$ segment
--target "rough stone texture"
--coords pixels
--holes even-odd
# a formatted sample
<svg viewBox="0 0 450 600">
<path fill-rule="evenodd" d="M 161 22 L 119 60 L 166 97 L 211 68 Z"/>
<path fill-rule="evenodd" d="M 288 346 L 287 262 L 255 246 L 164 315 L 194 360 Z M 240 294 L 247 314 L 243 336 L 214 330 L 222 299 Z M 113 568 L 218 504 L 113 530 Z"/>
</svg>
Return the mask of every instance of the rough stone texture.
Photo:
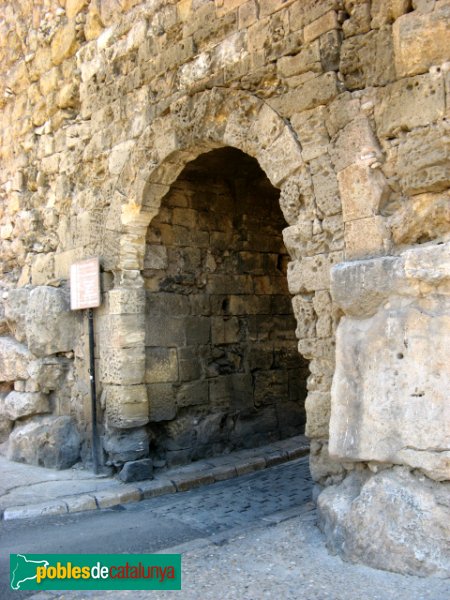
<svg viewBox="0 0 450 600">
<path fill-rule="evenodd" d="M 409 76 L 426 72 L 432 65 L 440 65 L 448 60 L 448 44 L 450 13 L 450 8 L 448 4 L 439 2 L 435 11 L 423 14 L 409 13 L 398 18 L 393 26 L 393 38 L 396 70 L 399 77 Z"/>
<path fill-rule="evenodd" d="M 24 345 L 9 337 L 0 337 L 0 382 L 10 382 L 19 379 L 25 380 L 28 376 L 28 366 L 34 357 Z"/>
<path fill-rule="evenodd" d="M 450 483 L 440 485 L 425 478 L 414 476 L 405 468 L 400 467 L 373 475 L 351 474 L 342 484 L 329 487 L 321 493 L 318 500 L 319 524 L 324 532 L 330 549 L 350 561 L 358 561 L 362 555 L 366 563 L 375 568 L 417 575 L 446 577 L 450 576 Z M 430 537 L 434 543 L 429 543 Z"/>
<path fill-rule="evenodd" d="M 275 439 L 303 431 L 307 362 L 298 356 L 294 335 L 295 325 L 284 275 L 287 259 L 281 236 L 283 222 L 276 191 L 271 186 L 255 162 L 238 151 L 213 151 L 186 168 L 163 201 L 160 215 L 153 220 L 148 231 L 144 277 L 147 290 L 146 341 L 146 373 L 151 431 L 157 437 L 156 451 L 161 455 L 168 449 L 197 457 L 259 442 L 266 436 Z M 184 427 L 176 423 L 188 419 L 193 429 L 187 438 Z M 259 214 L 254 215 L 253 206 L 258 198 Z"/>
<path fill-rule="evenodd" d="M 139 481 L 151 479 L 153 478 L 153 462 L 149 459 L 142 459 L 140 460 L 127 462 L 121 470 L 119 474 L 119 477 L 122 481 L 127 482 Z"/>
<path fill-rule="evenodd" d="M 397 273 L 398 280 L 395 286 L 385 284 L 384 289 L 376 289 L 370 278 L 372 272 L 380 276 L 388 264 L 386 259 L 381 259 L 374 264 L 368 263 L 349 265 L 346 273 L 339 269 L 336 281 L 337 293 L 332 292 L 336 302 L 346 285 L 346 298 L 353 297 L 353 307 L 357 307 L 357 316 L 347 316 L 341 320 L 337 331 L 336 368 L 332 391 L 330 431 L 330 454 L 337 458 L 404 464 L 421 470 L 435 480 L 450 480 L 450 418 L 448 396 L 450 385 L 450 351 L 448 296 L 438 294 L 449 290 L 450 274 L 448 259 L 450 246 L 446 244 L 409 251 L 396 260 L 397 266 L 389 271 Z M 371 294 L 364 283 L 368 277 L 375 292 Z M 421 298 L 425 285 L 428 289 L 427 300 Z M 369 299 L 363 304 L 360 300 L 365 296 Z"/>
<path fill-rule="evenodd" d="M 37 356 L 43 356 L 72 350 L 74 346 L 74 332 L 77 321 L 75 314 L 70 311 L 67 293 L 63 290 L 45 286 L 34 288 L 30 294 L 28 304 L 26 316 L 26 336 L 29 349 Z"/>
<path fill-rule="evenodd" d="M 79 458 L 81 439 L 71 417 L 49 417 L 40 417 L 22 425 L 17 423 L 10 437 L 7 456 L 11 460 L 57 469 L 63 469 L 70 468 Z"/>
<path fill-rule="evenodd" d="M 103 447 L 108 456 L 108 460 L 109 464 L 121 465 L 129 461 L 135 461 L 148 455 L 148 448 L 149 444 L 148 435 L 144 428 L 137 428 L 124 431 L 116 430 L 111 430 L 106 432 L 103 438 Z"/>
<path fill-rule="evenodd" d="M 3 406 L 0 410 L 7 419 L 14 421 L 22 417 L 47 413 L 51 412 L 50 408 L 49 397 L 39 392 L 19 392 L 13 391 L 5 398 Z"/>
<path fill-rule="evenodd" d="M 322 485 L 335 483 L 356 466 L 365 472 L 374 460 L 347 456 L 335 461 L 328 455 L 327 401 L 335 368 L 335 332 L 338 324 L 360 319 L 359 328 L 391 310 L 392 331 L 398 331 L 407 311 L 421 310 L 423 331 L 431 331 L 448 316 L 444 245 L 448 238 L 449 149 L 447 115 L 450 98 L 447 0 L 277 1 L 86 2 L 49 0 L 44 3 L 3 3 L 0 10 L 0 163 L 0 334 L 0 393 L 49 393 L 53 414 L 72 414 L 83 437 L 83 457 L 88 457 L 89 388 L 87 336 L 80 316 L 68 313 L 65 296 L 71 263 L 98 255 L 102 266 L 103 302 L 96 315 L 100 431 L 107 441 L 107 460 L 115 465 L 145 457 L 165 438 L 167 455 L 180 462 L 223 451 L 222 427 L 232 444 L 266 442 L 273 435 L 289 435 L 304 419 L 302 402 L 308 382 L 307 428 L 313 437 L 311 471 Z M 221 178 L 208 183 L 207 190 L 180 190 L 178 178 L 188 163 L 229 145 L 256 160 L 273 186 L 281 190 L 278 202 L 288 227 L 274 213 L 263 217 L 266 193 L 254 186 L 250 203 L 235 186 L 236 167 L 224 177 L 228 160 L 222 153 Z M 333 300 L 329 295 L 331 268 L 346 259 L 363 265 L 356 274 L 344 264 Z M 423 365 L 411 352 L 403 361 L 417 378 Z M 438 372 L 441 358 L 432 348 L 425 362 L 430 372 Z M 283 237 L 290 260 L 286 292 L 285 253 L 278 231 L 285 226 Z M 375 366 L 382 374 L 393 369 L 385 354 Z M 373 361 L 367 360 L 360 378 L 372 377 Z M 424 429 L 420 434 L 426 451 L 434 446 Z M 372 435 L 375 452 L 389 443 Z M 225 208 L 219 217 L 213 209 L 213 197 Z M 159 306 L 152 315 L 151 296 L 162 298 Z M 145 427 L 145 442 L 133 434 Z M 292 350 L 295 333 L 301 358 Z M 242 177 L 252 188 L 251 172 Z M 291 313 L 288 292 L 295 296 Z"/>
</svg>

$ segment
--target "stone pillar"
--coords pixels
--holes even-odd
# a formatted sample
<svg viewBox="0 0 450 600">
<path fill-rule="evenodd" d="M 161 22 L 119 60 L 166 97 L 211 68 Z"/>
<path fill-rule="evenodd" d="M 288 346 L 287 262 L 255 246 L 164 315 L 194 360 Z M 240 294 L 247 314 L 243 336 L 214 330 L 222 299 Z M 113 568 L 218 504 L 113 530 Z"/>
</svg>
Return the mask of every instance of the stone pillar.
<svg viewBox="0 0 450 600">
<path fill-rule="evenodd" d="M 448 544 L 450 537 L 450 405 L 448 396 L 450 387 L 450 242 L 424 245 L 404 251 L 400 256 L 375 258 L 338 265 L 332 269 L 332 293 L 334 300 L 344 313 L 337 330 L 336 367 L 332 390 L 329 451 L 332 458 L 346 462 L 349 473 L 343 483 L 328 487 L 318 498 L 320 520 L 330 547 L 352 562 L 363 559 L 373 567 L 413 574 L 450 576 Z M 380 529 L 380 515 L 384 523 Z"/>
<path fill-rule="evenodd" d="M 105 302 L 105 314 L 98 319 L 99 339 L 99 376 L 102 383 L 105 414 L 105 432 L 103 445 L 108 457 L 108 462 L 117 465 L 144 457 L 148 455 L 148 437 L 144 427 L 149 421 L 149 409 L 145 381 L 145 348 L 144 344 L 145 330 L 144 324 L 145 316 L 145 292 L 141 285 L 141 276 L 125 278 L 121 272 L 120 283 L 124 284 L 107 292 Z"/>
</svg>

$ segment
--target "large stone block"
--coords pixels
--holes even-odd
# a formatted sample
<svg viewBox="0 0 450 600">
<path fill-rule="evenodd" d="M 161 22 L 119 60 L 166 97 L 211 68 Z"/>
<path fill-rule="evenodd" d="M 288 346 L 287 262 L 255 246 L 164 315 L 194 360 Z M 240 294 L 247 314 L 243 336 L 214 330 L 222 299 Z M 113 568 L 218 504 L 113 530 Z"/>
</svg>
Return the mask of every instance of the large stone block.
<svg viewBox="0 0 450 600">
<path fill-rule="evenodd" d="M 28 374 L 44 393 L 48 393 L 52 390 L 60 389 L 63 384 L 66 377 L 70 370 L 72 362 L 70 359 L 55 356 L 51 357 L 47 357 L 31 361 L 28 365 Z"/>
<path fill-rule="evenodd" d="M 117 348 L 106 346 L 100 347 L 100 365 L 99 370 L 100 378 L 104 383 L 118 385 L 131 385 L 143 383 L 145 376 L 145 353 L 143 345 L 127 348 Z"/>
<path fill-rule="evenodd" d="M 57 417 L 49 416 L 45 417 L 39 417 L 22 425 L 16 425 L 9 439 L 7 459 L 56 469 L 63 469 L 70 468 L 79 458 L 81 441 L 77 430 L 71 418 L 67 416 Z"/>
<path fill-rule="evenodd" d="M 103 438 L 103 447 L 108 456 L 108 464 L 121 465 L 129 461 L 134 461 L 148 456 L 149 450 L 149 439 L 148 434 L 145 428 L 137 428 L 133 429 L 128 429 L 125 431 L 107 430 Z"/>
<path fill-rule="evenodd" d="M 291 294 L 296 294 L 310 291 L 323 290 L 329 289 L 330 283 L 330 269 L 332 265 L 342 261 L 343 257 L 343 252 L 332 252 L 332 253 L 303 258 L 301 261 L 293 261 L 288 264 L 288 280 L 289 290 Z"/>
<path fill-rule="evenodd" d="M 393 214 L 389 221 L 390 226 L 394 243 L 398 245 L 403 244 L 411 244 L 428 241 L 445 236 L 450 230 L 450 194 L 445 193 L 441 194 L 421 194 L 409 199 L 403 203 L 400 209 Z"/>
<path fill-rule="evenodd" d="M 345 244 L 345 256 L 347 260 L 358 259 L 386 254 L 390 248 L 390 232 L 385 218 L 381 216 L 377 215 L 346 222 L 344 236 Z"/>
<path fill-rule="evenodd" d="M 9 337 L 0 337 L 0 382 L 10 382 L 19 379 L 28 379 L 28 364 L 35 358 L 24 345 Z"/>
<path fill-rule="evenodd" d="M 23 392 L 11 391 L 4 400 L 4 405 L 0 410 L 9 420 L 14 421 L 22 417 L 47 413 L 51 412 L 49 398 L 48 396 L 40 392 Z"/>
<path fill-rule="evenodd" d="M 149 406 L 147 396 L 147 390 L 145 385 L 110 385 L 105 386 L 106 400 L 106 421 L 109 426 L 122 429 L 132 429 L 146 424 L 149 420 Z"/>
<path fill-rule="evenodd" d="M 425 74 L 414 77 L 403 79 L 379 89 L 379 99 L 375 107 L 375 117 L 378 135 L 388 137 L 396 134 L 400 131 L 428 125 L 441 118 L 445 115 L 445 94 L 443 77 L 430 74 Z"/>
<path fill-rule="evenodd" d="M 8 295 L 4 302 L 5 312 L 5 317 L 9 328 L 17 341 L 24 342 L 26 338 L 25 321 L 28 308 L 29 297 L 31 292 L 31 288 L 16 288 L 8 291 Z"/>
<path fill-rule="evenodd" d="M 353 164 L 339 172 L 337 177 L 339 184 L 340 194 L 342 202 L 342 212 L 344 221 L 349 221 L 366 217 L 370 217 L 378 214 L 381 202 L 387 197 L 388 191 L 387 183 L 382 173 L 378 170 L 371 169 L 369 166 L 358 164 Z"/>
<path fill-rule="evenodd" d="M 73 350 L 78 317 L 70 308 L 68 292 L 67 290 L 45 286 L 34 288 L 30 293 L 26 318 L 26 336 L 28 346 L 32 353 L 39 357 L 60 352 L 67 352 Z"/>
<path fill-rule="evenodd" d="M 175 348 L 153 347 L 148 347 L 145 352 L 146 361 L 145 382 L 150 384 L 153 383 L 176 382 L 178 379 L 178 360 L 177 351 Z"/>
<path fill-rule="evenodd" d="M 406 14 L 397 19 L 393 26 L 394 51 L 396 71 L 399 77 L 414 75 L 426 72 L 433 65 L 440 65 L 450 59 L 449 44 L 450 5 L 440 3 L 433 12 L 423 13 L 415 12 Z"/>
<path fill-rule="evenodd" d="M 343 483 L 326 488 L 318 498 L 319 525 L 324 532 L 328 548 L 350 562 L 363 562 L 372 567 L 412 575 L 450 577 L 449 541 L 450 537 L 450 483 L 438 484 L 423 477 L 419 478 L 403 468 L 395 468 L 373 475 L 354 473 L 347 477 Z"/>
<path fill-rule="evenodd" d="M 346 317 L 341 320 L 337 332 L 336 357 L 336 369 L 333 381 L 330 429 L 330 452 L 335 458 L 403 464 L 419 469 L 435 480 L 450 480 L 450 405 L 448 399 L 450 384 L 450 317 L 448 303 L 444 297 L 435 296 L 426 302 L 410 300 L 407 306 L 402 306 L 401 298 L 393 294 L 386 308 L 380 308 L 376 314 L 366 319 Z"/>
<path fill-rule="evenodd" d="M 174 419 L 176 415 L 177 410 L 175 398 L 176 398 L 176 393 L 172 384 L 170 383 L 152 383 L 147 386 L 149 403 L 149 419 L 151 422 L 166 421 Z"/>
<path fill-rule="evenodd" d="M 436 124 L 414 130 L 401 136 L 397 143 L 389 144 L 387 148 L 387 159 L 383 169 L 387 177 L 398 180 L 402 191 L 405 195 L 418 194 L 422 192 L 437 192 L 447 190 L 450 185 L 450 139 L 448 135 L 446 121 L 441 121 Z"/>
<path fill-rule="evenodd" d="M 338 172 L 355 163 L 360 164 L 369 164 L 377 159 L 381 154 L 380 147 L 369 120 L 366 116 L 359 116 L 349 122 L 337 135 L 334 146 L 330 147 L 330 155 L 335 168 Z"/>
<path fill-rule="evenodd" d="M 342 45 L 340 60 L 340 70 L 344 77 L 345 82 L 348 89 L 360 89 L 369 86 L 381 86 L 395 80 L 395 71 L 393 61 L 393 50 L 392 37 L 390 28 L 385 28 L 345 39 Z"/>
<path fill-rule="evenodd" d="M 331 292 L 333 300 L 347 315 L 356 316 L 370 316 L 375 313 L 377 309 L 395 290 L 400 288 L 403 266 L 400 258 L 389 256 L 339 264 L 334 266 L 331 271 Z"/>
</svg>

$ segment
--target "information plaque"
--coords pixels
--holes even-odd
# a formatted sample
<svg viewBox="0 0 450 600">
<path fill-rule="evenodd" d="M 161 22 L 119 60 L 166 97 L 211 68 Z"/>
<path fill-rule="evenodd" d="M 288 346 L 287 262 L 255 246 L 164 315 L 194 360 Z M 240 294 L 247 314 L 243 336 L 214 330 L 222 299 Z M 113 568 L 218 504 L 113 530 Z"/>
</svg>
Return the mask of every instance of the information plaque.
<svg viewBox="0 0 450 600">
<path fill-rule="evenodd" d="M 101 302 L 100 287 L 100 267 L 98 257 L 77 262 L 71 265 L 70 276 L 70 287 L 71 309 L 75 310 L 93 308 L 100 306 Z"/>
</svg>

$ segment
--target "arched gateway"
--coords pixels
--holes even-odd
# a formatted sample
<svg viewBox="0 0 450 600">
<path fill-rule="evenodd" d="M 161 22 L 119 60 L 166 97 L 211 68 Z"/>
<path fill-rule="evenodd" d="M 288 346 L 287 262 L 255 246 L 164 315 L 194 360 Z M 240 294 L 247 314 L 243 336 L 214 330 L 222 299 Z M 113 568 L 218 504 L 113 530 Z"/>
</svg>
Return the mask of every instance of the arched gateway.
<svg viewBox="0 0 450 600">
<path fill-rule="evenodd" d="M 85 327 L 80 317 L 68 311 L 67 282 L 71 263 L 99 255 L 103 269 L 103 304 L 96 312 L 98 370 L 102 442 L 106 460 L 117 466 L 146 456 L 158 444 L 173 463 L 232 446 L 245 419 L 256 437 L 291 435 L 285 420 L 301 429 L 307 382 L 305 434 L 311 439 L 310 468 L 316 486 L 319 520 L 330 547 L 347 559 L 405 573 L 449 575 L 448 541 L 450 534 L 449 300 L 448 35 L 448 2 L 235 1 L 119 2 L 113 11 L 106 2 L 55 2 L 3 4 L 4 46 L 0 50 L 5 68 L 0 105 L 2 167 L 0 224 L 2 282 L 0 310 L 0 442 L 6 442 L 10 459 L 64 469 L 89 454 L 89 389 Z M 202 209 L 202 187 L 208 179 L 207 202 L 220 209 L 220 223 Z M 164 302 L 164 331 L 157 332 L 152 309 Z M 237 177 L 252 186 L 229 187 L 226 163 Z M 201 435 L 185 444 L 184 432 L 203 427 Z M 285 256 L 280 234 L 290 258 L 285 278 Z M 232 407 L 230 398 L 239 396 L 242 404 Z M 216 408 L 204 412 L 213 395 Z M 210 288 L 215 274 L 220 287 Z"/>
</svg>

